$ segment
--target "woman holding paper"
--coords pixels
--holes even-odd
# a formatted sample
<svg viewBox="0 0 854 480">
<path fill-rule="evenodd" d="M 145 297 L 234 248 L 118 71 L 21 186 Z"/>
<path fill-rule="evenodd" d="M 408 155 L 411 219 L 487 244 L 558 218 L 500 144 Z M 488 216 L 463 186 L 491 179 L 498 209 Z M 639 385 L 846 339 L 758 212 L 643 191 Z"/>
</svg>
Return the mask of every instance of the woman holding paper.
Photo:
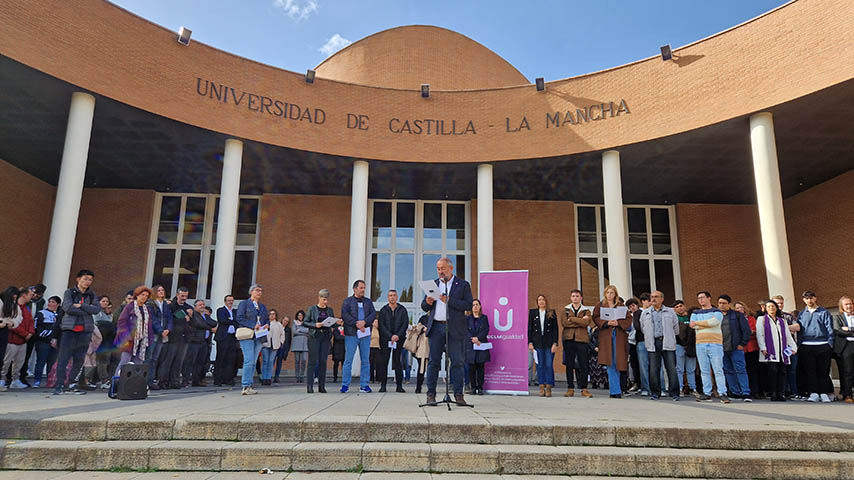
<svg viewBox="0 0 854 480">
<path fill-rule="evenodd" d="M 269 332 L 269 316 L 266 306 L 260 302 L 263 287 L 259 284 L 253 284 L 249 290 L 250 299 L 240 303 L 237 310 L 236 319 L 241 328 L 250 329 L 255 333 L 250 337 L 239 340 L 243 355 L 242 388 L 242 395 L 253 395 L 258 393 L 252 388 L 254 376 L 256 360 L 261 352 L 262 346 L 266 340 Z"/>
<path fill-rule="evenodd" d="M 628 335 L 627 330 L 632 326 L 632 315 L 620 298 L 616 287 L 612 285 L 607 285 L 604 290 L 603 295 L 604 299 L 595 307 L 593 314 L 593 320 L 599 329 L 599 349 L 598 354 L 599 364 L 607 366 L 609 389 L 611 398 L 622 398 L 622 392 L 620 382 L 620 373 L 628 370 Z"/>
<path fill-rule="evenodd" d="M 308 370 L 306 378 L 307 392 L 314 393 L 313 389 L 314 379 L 318 378 L 318 393 L 326 393 L 325 384 L 327 359 L 330 347 L 332 334 L 332 325 L 324 326 L 324 322 L 335 316 L 332 307 L 328 306 L 328 302 L 330 293 L 327 289 L 323 289 L 318 292 L 318 303 L 309 308 L 305 322 L 309 329 L 309 355 Z"/>
<path fill-rule="evenodd" d="M 765 314 L 758 317 L 756 321 L 756 339 L 760 350 L 759 361 L 767 366 L 768 391 L 771 395 L 771 401 L 785 401 L 783 394 L 786 382 L 788 366 L 791 362 L 791 356 L 797 352 L 797 345 L 786 322 L 774 300 L 766 300 L 765 305 Z"/>
<path fill-rule="evenodd" d="M 482 307 L 479 299 L 473 299 L 472 314 L 467 317 L 467 325 L 471 341 L 468 345 L 466 355 L 466 363 L 469 364 L 470 383 L 473 395 L 483 395 L 485 363 L 490 361 L 490 353 L 489 349 L 481 349 L 488 342 L 487 337 L 489 333 L 489 324 L 488 317 L 481 313 Z"/>
<path fill-rule="evenodd" d="M 537 308 L 529 310 L 528 332 L 529 348 L 534 354 L 536 365 L 539 387 L 539 396 L 552 397 L 551 393 L 554 383 L 553 359 L 558 345 L 558 337 L 559 333 L 556 313 L 553 309 L 549 309 L 546 297 L 540 293 L 537 298 Z"/>
</svg>

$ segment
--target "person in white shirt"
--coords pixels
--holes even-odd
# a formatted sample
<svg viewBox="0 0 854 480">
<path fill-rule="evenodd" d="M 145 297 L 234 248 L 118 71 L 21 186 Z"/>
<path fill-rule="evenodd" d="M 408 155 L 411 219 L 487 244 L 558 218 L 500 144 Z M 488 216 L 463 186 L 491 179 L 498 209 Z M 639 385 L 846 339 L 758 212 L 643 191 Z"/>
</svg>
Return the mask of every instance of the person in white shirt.
<svg viewBox="0 0 854 480">
<path fill-rule="evenodd" d="M 854 389 L 854 300 L 848 296 L 842 296 L 838 302 L 839 313 L 833 316 L 834 348 L 840 379 L 840 395 L 846 403 L 854 404 L 854 397 L 852 397 L 852 389 Z"/>
</svg>

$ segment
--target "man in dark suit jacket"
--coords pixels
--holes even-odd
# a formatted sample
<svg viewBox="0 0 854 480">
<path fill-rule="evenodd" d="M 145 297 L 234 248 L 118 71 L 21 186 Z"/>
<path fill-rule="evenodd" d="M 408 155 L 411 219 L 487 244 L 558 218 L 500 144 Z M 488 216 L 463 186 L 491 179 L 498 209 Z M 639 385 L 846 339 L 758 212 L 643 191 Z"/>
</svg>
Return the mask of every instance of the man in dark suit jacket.
<svg viewBox="0 0 854 480">
<path fill-rule="evenodd" d="M 217 319 L 217 330 L 214 337 L 216 344 L 216 357 L 214 369 L 214 385 L 219 386 L 225 384 L 233 386 L 237 370 L 236 358 L 238 345 L 235 335 L 236 330 L 239 326 L 236 321 L 236 309 L 233 308 L 234 298 L 232 295 L 227 295 L 224 300 L 225 305 L 217 309 L 216 319 Z"/>
<path fill-rule="evenodd" d="M 463 365 L 467 340 L 469 341 L 465 311 L 472 309 L 473 298 L 470 283 L 453 275 L 453 266 L 448 258 L 442 258 L 437 261 L 437 271 L 439 278 L 435 280 L 440 292 L 440 301 L 425 296 L 421 305 L 422 309 L 428 313 L 427 332 L 430 348 L 429 361 L 426 374 L 427 392 L 427 403 L 436 403 L 436 386 L 441 363 L 442 354 L 446 349 L 445 341 L 446 331 L 448 332 L 447 352 L 451 362 L 451 378 L 454 384 L 454 395 L 456 403 L 465 405 L 463 393 L 464 369 Z"/>
<path fill-rule="evenodd" d="M 854 301 L 851 297 L 843 296 L 839 301 L 839 313 L 833 316 L 832 321 L 834 336 L 834 350 L 840 374 L 840 394 L 846 403 L 854 403 L 852 392 L 854 388 Z"/>
</svg>

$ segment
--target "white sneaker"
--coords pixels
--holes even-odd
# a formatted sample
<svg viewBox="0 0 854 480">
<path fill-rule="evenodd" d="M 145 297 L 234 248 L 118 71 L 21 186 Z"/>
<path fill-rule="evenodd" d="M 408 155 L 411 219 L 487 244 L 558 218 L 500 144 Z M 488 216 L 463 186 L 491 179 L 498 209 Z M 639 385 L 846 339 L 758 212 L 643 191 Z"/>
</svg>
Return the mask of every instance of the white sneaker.
<svg viewBox="0 0 854 480">
<path fill-rule="evenodd" d="M 829 403 L 833 401 L 827 396 L 829 395 L 822 393 L 820 396 L 821 402 L 825 403 Z"/>
<path fill-rule="evenodd" d="M 0 385 L 0 392 L 4 392 L 7 391 L 7 387 L 3 385 Z"/>
<path fill-rule="evenodd" d="M 818 402 L 819 400 L 819 395 L 816 393 L 811 393 L 807 400 L 809 402 Z"/>
<path fill-rule="evenodd" d="M 9 386 L 9 388 L 16 389 L 23 389 L 30 388 L 25 384 L 19 380 L 13 380 Z"/>
<path fill-rule="evenodd" d="M 244 387 L 242 390 L 242 395 L 254 395 L 258 393 L 259 392 L 255 391 L 252 387 Z"/>
</svg>

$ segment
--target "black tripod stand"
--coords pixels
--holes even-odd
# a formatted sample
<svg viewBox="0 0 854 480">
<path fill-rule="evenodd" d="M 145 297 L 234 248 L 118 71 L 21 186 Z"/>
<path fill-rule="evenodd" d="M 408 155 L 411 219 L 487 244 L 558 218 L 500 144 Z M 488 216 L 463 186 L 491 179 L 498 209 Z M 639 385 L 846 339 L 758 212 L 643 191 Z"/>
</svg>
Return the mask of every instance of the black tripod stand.
<svg viewBox="0 0 854 480">
<path fill-rule="evenodd" d="M 474 407 L 473 404 L 466 403 L 461 405 L 451 399 L 449 391 L 450 364 L 449 341 L 449 326 L 446 321 L 445 330 L 445 346 L 444 350 L 445 354 L 445 370 L 446 374 L 444 379 L 445 387 L 445 396 L 441 401 L 431 402 L 420 404 L 419 407 L 432 406 L 438 406 L 441 404 L 446 404 L 449 411 L 451 410 L 451 404 L 463 407 Z"/>
</svg>

